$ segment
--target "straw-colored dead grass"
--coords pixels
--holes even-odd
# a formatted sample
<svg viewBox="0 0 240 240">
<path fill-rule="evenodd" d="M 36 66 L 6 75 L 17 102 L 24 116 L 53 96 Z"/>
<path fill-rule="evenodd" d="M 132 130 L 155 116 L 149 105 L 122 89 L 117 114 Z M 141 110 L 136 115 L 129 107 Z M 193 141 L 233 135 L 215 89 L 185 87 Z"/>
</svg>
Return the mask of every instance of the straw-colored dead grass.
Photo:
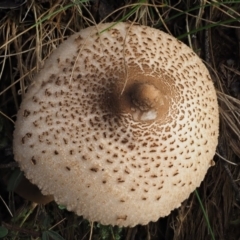
<svg viewBox="0 0 240 240">
<path fill-rule="evenodd" d="M 0 14 L 0 122 L 0 133 L 6 141 L 0 145 L 0 151 L 5 157 L 0 160 L 0 167 L 10 164 L 12 156 L 9 152 L 11 145 L 11 133 L 13 126 L 10 122 L 15 120 L 15 116 L 22 98 L 35 73 L 39 71 L 45 60 L 58 45 L 71 34 L 104 19 L 108 21 L 125 21 L 130 20 L 143 24 L 160 28 L 165 31 L 178 37 L 192 47 L 203 59 L 211 72 L 218 94 L 221 119 L 220 130 L 220 142 L 215 159 L 216 163 L 215 167 L 210 169 L 198 192 L 207 213 L 216 239 L 236 240 L 240 235 L 239 227 L 240 221 L 239 193 L 240 133 L 240 77 L 239 64 L 240 54 L 239 3 L 226 4 L 215 1 L 200 0 L 196 1 L 142 1 L 137 5 L 132 1 L 102 1 L 70 1 L 66 0 L 48 1 L 29 1 L 18 9 L 2 10 Z M 107 229 L 96 224 L 92 225 L 71 213 L 60 209 L 53 203 L 45 207 L 39 206 L 28 217 L 29 207 L 16 195 L 8 195 L 2 188 L 0 201 L 7 204 L 1 208 L 2 213 L 0 223 L 10 231 L 8 239 L 21 239 L 26 236 L 40 237 L 43 230 L 52 228 L 66 239 L 88 239 L 90 235 L 94 239 L 113 239 L 118 237 L 122 239 L 166 239 L 185 240 L 196 239 L 200 240 L 213 239 L 209 233 L 208 227 L 195 193 L 168 217 L 146 226 L 138 226 L 132 229 Z M 1 173 L 5 173 L 6 169 L 1 168 Z M 50 220 L 47 224 L 43 219 Z M 10 211 L 14 217 L 9 216 Z"/>
</svg>

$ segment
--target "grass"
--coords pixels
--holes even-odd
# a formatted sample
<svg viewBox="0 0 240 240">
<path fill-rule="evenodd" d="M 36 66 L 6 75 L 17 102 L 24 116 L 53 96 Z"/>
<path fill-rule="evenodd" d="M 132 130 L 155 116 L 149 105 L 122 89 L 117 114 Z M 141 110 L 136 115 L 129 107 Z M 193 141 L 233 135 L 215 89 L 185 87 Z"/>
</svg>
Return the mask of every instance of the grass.
<svg viewBox="0 0 240 240">
<path fill-rule="evenodd" d="M 215 240 L 215 237 L 212 229 L 211 224 L 209 220 L 209 218 L 206 212 L 201 199 L 196 189 L 195 192 L 195 193 L 197 197 L 199 204 L 204 216 L 206 222 L 210 233 L 211 237 L 212 240 Z"/>
<path fill-rule="evenodd" d="M 0 150 L 1 154 L 0 163 L 0 238 L 5 239 L 98 239 L 162 239 L 170 240 L 211 239 L 224 239 L 227 235 L 229 240 L 239 237 L 240 208 L 235 196 L 239 195 L 239 174 L 240 152 L 239 148 L 240 138 L 240 93 L 239 74 L 240 38 L 239 19 L 240 1 L 149 1 L 108 1 L 104 6 L 104 1 L 100 1 L 100 5 L 96 6 L 91 1 L 74 1 L 61 0 L 57 1 L 35 1 L 34 4 L 26 3 L 20 9 L 0 10 Z M 141 24 L 159 28 L 177 37 L 193 48 L 205 62 L 211 73 L 217 91 L 221 118 L 220 133 L 220 143 L 217 156 L 215 156 L 216 166 L 210 169 L 197 194 L 193 194 L 184 202 L 180 208 L 172 212 L 169 216 L 147 226 L 137 226 L 133 228 L 120 228 L 105 226 L 95 223 L 91 223 L 61 208 L 55 202 L 44 206 L 37 205 L 27 202 L 16 194 L 8 191 L 2 177 L 8 172 L 12 173 L 15 167 L 11 151 L 13 123 L 22 98 L 35 73 L 40 69 L 44 61 L 58 45 L 70 35 L 88 26 L 104 20 L 109 21 L 134 21 Z M 236 165 L 228 164 L 228 168 L 236 186 L 234 187 L 219 155 Z M 11 181 L 6 184 L 11 185 Z"/>
</svg>

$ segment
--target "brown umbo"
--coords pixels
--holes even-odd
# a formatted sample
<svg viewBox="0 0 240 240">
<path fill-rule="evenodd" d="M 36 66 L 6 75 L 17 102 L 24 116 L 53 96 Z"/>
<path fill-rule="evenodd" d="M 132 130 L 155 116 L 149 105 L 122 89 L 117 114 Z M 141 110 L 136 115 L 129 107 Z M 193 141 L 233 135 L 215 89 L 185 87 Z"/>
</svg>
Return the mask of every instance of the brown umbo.
<svg viewBox="0 0 240 240">
<path fill-rule="evenodd" d="M 218 138 L 219 115 L 216 93 L 208 71 L 197 55 L 188 47 L 168 34 L 149 27 L 124 23 L 120 23 L 109 29 L 112 23 L 108 23 L 87 28 L 73 35 L 56 49 L 46 62 L 44 68 L 38 73 L 24 98 L 17 116 L 16 127 L 14 134 L 14 154 L 27 178 L 40 187 L 44 195 L 53 195 L 57 202 L 64 205 L 70 210 L 92 221 L 98 221 L 103 224 L 130 226 L 156 221 L 178 207 L 201 182 L 210 166 L 212 166 Z"/>
</svg>

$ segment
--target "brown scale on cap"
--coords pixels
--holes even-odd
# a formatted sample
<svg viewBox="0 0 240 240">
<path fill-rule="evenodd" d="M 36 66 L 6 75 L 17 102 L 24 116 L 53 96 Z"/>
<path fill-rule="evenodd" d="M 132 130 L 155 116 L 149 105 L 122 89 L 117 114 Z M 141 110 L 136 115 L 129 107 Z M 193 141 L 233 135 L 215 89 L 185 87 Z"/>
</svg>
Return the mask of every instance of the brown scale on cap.
<svg viewBox="0 0 240 240">
<path fill-rule="evenodd" d="M 14 149 L 15 157 L 28 178 L 41 189 L 44 194 L 52 194 L 57 202 L 66 205 L 68 209 L 90 220 L 112 225 L 131 226 L 138 224 L 145 224 L 167 215 L 181 204 L 195 188 L 199 186 L 212 162 L 217 143 L 219 118 L 216 94 L 208 71 L 196 54 L 186 46 L 172 37 L 158 30 L 143 26 L 120 23 L 98 35 L 97 32 L 107 28 L 112 24 L 103 24 L 85 29 L 73 35 L 58 48 L 46 62 L 44 67 L 36 77 L 34 83 L 30 86 L 19 111 L 14 134 Z"/>
</svg>

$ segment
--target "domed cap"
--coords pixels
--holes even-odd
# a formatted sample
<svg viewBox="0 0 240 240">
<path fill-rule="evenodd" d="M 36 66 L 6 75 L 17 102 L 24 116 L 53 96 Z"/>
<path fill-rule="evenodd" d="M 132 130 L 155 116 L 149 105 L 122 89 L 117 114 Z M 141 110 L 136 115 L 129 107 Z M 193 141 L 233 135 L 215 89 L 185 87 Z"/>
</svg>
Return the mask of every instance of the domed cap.
<svg viewBox="0 0 240 240">
<path fill-rule="evenodd" d="M 212 162 L 218 140 L 218 129 L 219 121 L 217 99 L 213 84 L 206 68 L 196 54 L 187 46 L 165 33 L 150 27 L 120 23 L 108 30 L 98 33 L 113 24 L 109 23 L 87 28 L 73 35 L 56 50 L 46 62 L 44 67 L 39 73 L 30 87 L 22 103 L 18 114 L 14 136 L 14 154 L 27 178 L 39 186 L 44 195 L 54 195 L 55 200 L 69 209 L 90 220 L 112 225 L 131 226 L 138 224 L 145 224 L 167 215 L 181 204 L 195 188 L 199 186 Z"/>
</svg>

